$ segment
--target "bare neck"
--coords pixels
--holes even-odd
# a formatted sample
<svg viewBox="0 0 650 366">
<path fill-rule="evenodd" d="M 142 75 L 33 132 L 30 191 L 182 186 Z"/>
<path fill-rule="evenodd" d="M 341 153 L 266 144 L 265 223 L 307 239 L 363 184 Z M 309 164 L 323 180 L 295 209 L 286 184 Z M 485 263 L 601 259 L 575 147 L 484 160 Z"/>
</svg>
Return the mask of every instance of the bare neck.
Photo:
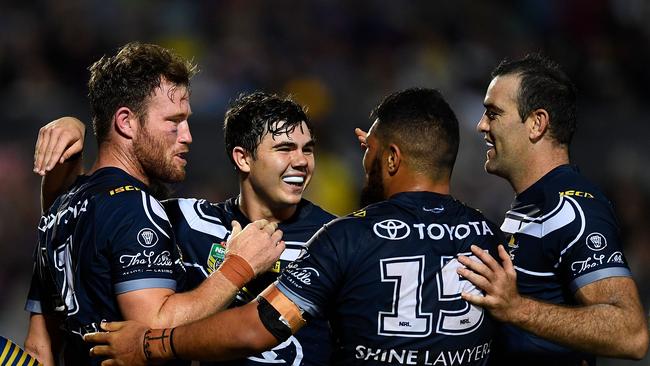
<svg viewBox="0 0 650 366">
<path fill-rule="evenodd" d="M 102 168 L 109 167 L 115 167 L 123 170 L 128 174 L 148 185 L 150 182 L 148 177 L 144 172 L 141 166 L 135 157 L 134 152 L 128 152 L 126 148 L 122 146 L 105 142 L 99 146 L 98 156 L 90 172 L 91 173 Z"/>
<path fill-rule="evenodd" d="M 386 197 L 390 197 L 395 194 L 403 192 L 432 192 L 446 195 L 450 194 L 450 184 L 449 179 L 432 180 L 432 179 L 424 175 L 413 172 L 409 172 L 396 175 L 391 180 L 386 186 Z"/>
<path fill-rule="evenodd" d="M 528 158 L 523 160 L 521 167 L 508 178 L 507 178 L 516 194 L 520 194 L 555 168 L 562 165 L 569 164 L 569 160 L 568 149 L 561 147 L 554 147 L 538 153 L 533 152 L 529 154 Z"/>
<path fill-rule="evenodd" d="M 286 205 L 274 207 L 265 203 L 265 199 L 258 194 L 251 186 L 240 182 L 240 193 L 238 205 L 241 212 L 251 221 L 263 219 L 277 223 L 287 220 L 293 216 L 297 209 L 297 205 Z"/>
</svg>

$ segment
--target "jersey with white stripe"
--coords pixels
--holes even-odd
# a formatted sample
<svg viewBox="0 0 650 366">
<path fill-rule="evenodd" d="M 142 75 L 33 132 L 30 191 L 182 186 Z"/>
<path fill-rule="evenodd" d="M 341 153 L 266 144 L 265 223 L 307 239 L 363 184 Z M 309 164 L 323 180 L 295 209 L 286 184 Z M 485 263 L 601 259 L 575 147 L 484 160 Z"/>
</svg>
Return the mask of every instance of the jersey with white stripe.
<svg viewBox="0 0 650 366">
<path fill-rule="evenodd" d="M 508 249 L 516 269 L 519 292 L 523 295 L 555 304 L 576 305 L 575 292 L 583 286 L 605 278 L 631 275 L 621 247 L 618 227 L 611 204 L 595 185 L 586 180 L 574 166 L 564 165 L 554 169 L 516 197 L 511 209 L 507 213 L 501 228 L 507 237 Z M 535 364 L 580 365 L 583 359 L 592 364 L 595 357 L 571 350 L 523 331 L 513 326 L 503 326 L 503 333 L 493 355 L 498 364 L 509 362 Z"/>
<path fill-rule="evenodd" d="M 39 243 L 35 255 L 35 269 L 26 306 L 27 311 L 62 317 L 66 335 L 65 362 L 71 365 L 98 364 L 101 360 L 88 358 L 89 346 L 82 341 L 81 335 L 96 330 L 101 320 L 115 321 L 123 320 L 115 296 L 130 291 L 152 288 L 163 288 L 176 289 L 176 278 L 182 270 L 182 265 L 176 249 L 170 224 L 161 204 L 147 192 L 147 187 L 141 182 L 118 168 L 109 167 L 98 170 L 89 176 L 80 176 L 68 191 L 59 197 L 52 206 L 41 218 L 38 228 Z"/>
<path fill-rule="evenodd" d="M 479 212 L 448 196 L 429 192 L 405 192 L 394 195 L 388 200 L 370 206 L 328 224 L 313 237 L 299 258 L 283 271 L 277 285 L 279 290 L 310 316 L 325 316 L 330 320 L 337 343 L 332 365 L 485 365 L 488 359 L 493 332 L 492 320 L 482 308 L 471 305 L 460 297 L 462 292 L 481 294 L 480 290 L 456 273 L 461 265 L 457 259 L 460 253 L 476 260 L 469 247 L 474 244 L 495 255 L 497 244 L 503 244 L 503 237 L 496 225 L 490 222 Z"/>
<path fill-rule="evenodd" d="M 187 271 L 184 287 L 189 290 L 195 287 L 220 266 L 224 258 L 225 249 L 221 243 L 227 240 L 232 230 L 231 221 L 236 219 L 243 227 L 251 222 L 240 210 L 237 198 L 232 198 L 224 202 L 213 204 L 204 200 L 190 199 L 173 199 L 162 202 L 171 220 Z M 279 272 L 297 258 L 311 236 L 326 223 L 336 217 L 304 199 L 298 204 L 296 213 L 289 219 L 279 223 L 278 228 L 282 230 L 286 248 L 272 271 L 260 275 L 239 292 L 232 306 L 240 306 L 254 299 L 259 293 L 276 280 Z M 222 365 L 253 365 L 257 366 L 269 364 L 302 365 L 329 365 L 330 353 L 330 332 L 328 323 L 322 318 L 312 322 L 287 340 L 270 351 L 245 359 L 215 364 Z"/>
</svg>

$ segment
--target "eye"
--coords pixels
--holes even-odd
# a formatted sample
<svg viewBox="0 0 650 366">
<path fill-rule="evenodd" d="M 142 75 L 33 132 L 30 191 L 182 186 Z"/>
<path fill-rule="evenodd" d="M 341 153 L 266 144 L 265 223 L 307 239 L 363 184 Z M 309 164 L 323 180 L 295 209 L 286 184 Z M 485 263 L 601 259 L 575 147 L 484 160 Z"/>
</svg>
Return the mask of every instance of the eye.
<svg viewBox="0 0 650 366">
<path fill-rule="evenodd" d="M 303 150 L 303 154 L 305 154 L 309 155 L 313 154 L 314 150 L 314 148 L 312 147 L 305 147 Z"/>
<path fill-rule="evenodd" d="M 494 120 L 498 115 L 497 113 L 491 110 L 486 110 L 485 112 L 485 116 L 490 120 Z"/>
</svg>

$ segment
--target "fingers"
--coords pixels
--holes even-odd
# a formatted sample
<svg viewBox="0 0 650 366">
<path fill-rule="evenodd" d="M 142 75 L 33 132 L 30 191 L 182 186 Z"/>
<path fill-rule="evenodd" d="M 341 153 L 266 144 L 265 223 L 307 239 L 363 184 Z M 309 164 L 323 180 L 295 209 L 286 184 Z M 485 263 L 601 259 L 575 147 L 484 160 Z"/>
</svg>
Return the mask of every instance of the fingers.
<svg viewBox="0 0 650 366">
<path fill-rule="evenodd" d="M 117 331 L 121 329 L 125 326 L 127 322 L 106 322 L 104 321 L 100 323 L 101 330 L 102 329 L 106 331 L 109 332 Z"/>
<path fill-rule="evenodd" d="M 362 148 L 364 149 L 366 148 L 366 144 L 367 132 L 364 131 L 359 128 L 355 128 L 354 132 L 355 132 L 356 135 L 358 140 L 360 143 Z"/>
<path fill-rule="evenodd" d="M 366 142 L 367 132 L 359 128 L 355 128 L 355 133 L 358 139 L 361 143 L 365 143 Z"/>
<path fill-rule="evenodd" d="M 276 230 L 272 233 L 271 238 L 272 242 L 276 243 L 276 245 L 280 245 L 280 242 L 282 238 L 283 234 L 283 233 L 280 229 Z"/>
<path fill-rule="evenodd" d="M 286 246 L 285 241 L 280 239 L 279 238 L 274 249 L 274 256 L 279 258 L 283 251 L 284 251 Z M 280 238 L 282 234 L 282 232 L 281 231 L 277 231 L 280 233 Z M 273 238 L 272 236 L 272 240 L 276 240 Z"/>
<path fill-rule="evenodd" d="M 488 276 L 492 272 L 490 268 L 485 265 L 484 263 L 479 260 L 473 260 L 468 257 L 460 255 L 462 256 L 458 256 L 458 261 L 462 264 L 468 269 L 472 271 L 480 274 L 484 276 Z"/>
<path fill-rule="evenodd" d="M 57 162 L 61 163 L 73 155 L 82 151 L 84 138 L 85 127 L 83 123 L 77 119 L 72 117 L 63 117 L 47 124 L 40 129 L 35 148 L 34 159 L 34 172 L 43 175 L 48 171 L 54 168 Z"/>
<path fill-rule="evenodd" d="M 499 245 L 498 250 L 499 256 L 502 261 L 502 265 L 505 271 L 510 274 L 514 274 L 516 277 L 516 272 L 513 264 L 509 254 L 503 245 Z"/>
<path fill-rule="evenodd" d="M 486 299 L 484 296 L 463 292 L 461 294 L 461 298 L 466 301 L 474 305 L 480 306 L 482 307 L 486 307 L 487 303 Z"/>
<path fill-rule="evenodd" d="M 491 284 L 489 280 L 485 277 L 479 274 L 472 270 L 465 268 L 458 268 L 457 273 L 476 286 L 483 290 L 487 292 L 491 288 Z"/>
<path fill-rule="evenodd" d="M 59 134 L 53 133 L 52 136 L 50 145 L 47 150 L 45 159 L 45 170 L 50 171 L 58 162 L 63 160 L 63 156 L 67 146 L 68 142 Z"/>
<path fill-rule="evenodd" d="M 277 223 L 273 222 L 274 223 L 269 223 L 262 228 L 262 230 L 271 236 L 277 231 L 277 227 L 278 227 Z"/>
<path fill-rule="evenodd" d="M 253 222 L 252 225 L 255 225 L 258 229 L 262 229 L 269 223 L 268 220 L 264 219 L 260 219 Z"/>
<path fill-rule="evenodd" d="M 242 228 L 239 222 L 235 220 L 232 220 L 231 224 L 232 228 L 231 237 L 239 234 L 242 230 Z"/>
<path fill-rule="evenodd" d="M 39 130 L 39 134 L 36 145 L 35 149 L 34 162 L 34 172 L 44 176 L 45 171 L 44 168 L 45 156 L 45 152 L 50 141 L 51 128 L 49 130 L 48 126 L 44 126 Z"/>
<path fill-rule="evenodd" d="M 498 262 L 491 256 L 487 250 L 484 250 L 476 245 L 472 245 L 470 248 L 473 254 L 479 259 L 488 267 L 493 271 L 497 271 L 502 269 Z"/>
<path fill-rule="evenodd" d="M 91 343 L 108 343 L 110 337 L 110 333 L 106 332 L 96 332 L 92 333 L 88 333 L 83 336 L 83 340 L 86 342 Z"/>
<path fill-rule="evenodd" d="M 110 346 L 104 345 L 98 345 L 91 348 L 89 353 L 91 357 L 104 356 L 112 356 L 112 352 L 111 351 Z"/>
<path fill-rule="evenodd" d="M 277 230 L 278 224 L 275 222 L 269 222 L 269 221 L 265 219 L 260 219 L 262 220 L 257 220 L 252 223 L 252 225 L 254 225 L 259 229 L 264 231 L 268 234 L 271 235 Z"/>
</svg>

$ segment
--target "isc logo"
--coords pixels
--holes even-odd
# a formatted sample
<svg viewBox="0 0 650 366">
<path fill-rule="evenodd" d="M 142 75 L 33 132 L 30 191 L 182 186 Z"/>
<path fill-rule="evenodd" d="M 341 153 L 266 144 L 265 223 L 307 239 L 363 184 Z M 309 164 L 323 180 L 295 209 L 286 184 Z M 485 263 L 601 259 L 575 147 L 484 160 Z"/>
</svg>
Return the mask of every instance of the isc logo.
<svg viewBox="0 0 650 366">
<path fill-rule="evenodd" d="M 127 185 L 125 186 L 119 187 L 108 192 L 110 196 L 123 192 L 128 191 L 140 191 L 140 189 L 131 185 Z"/>
<path fill-rule="evenodd" d="M 560 192 L 561 197 L 562 196 L 573 196 L 589 198 L 593 198 L 595 197 L 591 194 L 587 192 L 572 190 L 566 190 L 568 191 Z"/>
</svg>

